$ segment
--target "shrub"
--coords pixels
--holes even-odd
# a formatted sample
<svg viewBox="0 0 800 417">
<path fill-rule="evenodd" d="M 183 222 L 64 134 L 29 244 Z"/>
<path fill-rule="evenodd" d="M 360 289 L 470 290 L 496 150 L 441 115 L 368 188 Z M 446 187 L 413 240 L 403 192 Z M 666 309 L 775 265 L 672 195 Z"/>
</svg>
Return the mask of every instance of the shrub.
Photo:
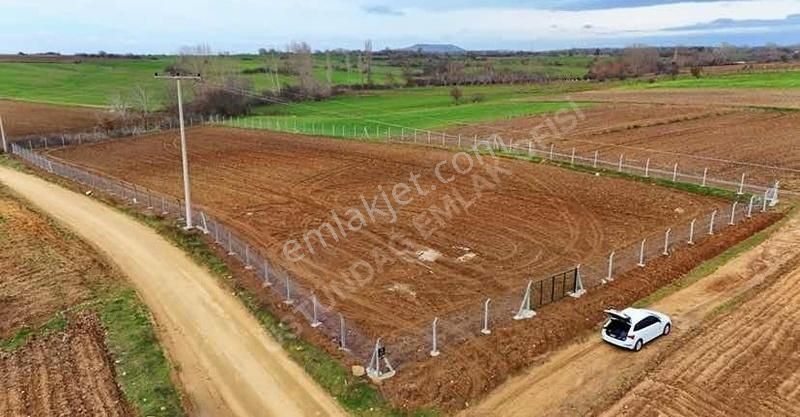
<svg viewBox="0 0 800 417">
<path fill-rule="evenodd" d="M 463 94 L 462 90 L 457 86 L 455 86 L 451 89 L 450 93 L 451 97 L 452 97 L 455 104 L 458 105 L 463 95 Z"/>
<path fill-rule="evenodd" d="M 470 101 L 473 103 L 479 103 L 484 101 L 485 99 L 485 95 L 480 93 L 475 93 L 477 94 L 473 94 L 470 98 Z"/>
</svg>

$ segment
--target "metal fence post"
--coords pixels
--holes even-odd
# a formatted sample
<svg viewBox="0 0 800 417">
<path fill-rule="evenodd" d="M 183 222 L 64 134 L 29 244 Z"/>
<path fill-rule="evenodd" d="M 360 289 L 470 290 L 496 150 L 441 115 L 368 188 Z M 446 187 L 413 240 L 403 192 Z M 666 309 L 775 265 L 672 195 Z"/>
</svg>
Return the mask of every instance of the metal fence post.
<svg viewBox="0 0 800 417">
<path fill-rule="evenodd" d="M 732 206 L 730 220 L 729 225 L 735 225 L 735 217 L 736 211 L 738 204 L 739 203 L 735 201 Z"/>
<path fill-rule="evenodd" d="M 573 291 L 567 293 L 569 296 L 575 298 L 579 298 L 587 292 L 582 282 L 581 271 L 581 266 L 580 264 L 575 267 L 574 273 L 574 284 Z"/>
<path fill-rule="evenodd" d="M 438 317 L 435 317 L 432 323 L 432 348 L 430 352 L 430 356 L 432 357 L 436 357 L 440 355 L 440 353 L 438 349 L 437 332 Z"/>
<path fill-rule="evenodd" d="M 595 151 L 594 153 L 593 168 L 595 168 L 596 170 L 598 163 L 599 151 Z"/>
<path fill-rule="evenodd" d="M 670 228 L 666 230 L 665 235 L 664 248 L 663 255 L 665 256 L 669 256 L 669 250 L 670 236 L 672 229 Z"/>
<path fill-rule="evenodd" d="M 484 304 L 483 326 L 481 330 L 481 334 L 487 335 L 491 334 L 491 330 L 489 328 L 489 305 L 491 301 L 491 298 L 487 298 Z"/>
<path fill-rule="evenodd" d="M 750 199 L 747 215 L 747 218 L 751 218 L 755 200 L 755 196 L 753 194 Z"/>
<path fill-rule="evenodd" d="M 272 282 L 269 279 L 269 268 L 268 263 L 264 260 L 263 266 L 264 278 L 264 282 L 263 287 L 268 287 L 272 286 Z"/>
<path fill-rule="evenodd" d="M 532 282 L 530 279 L 525 290 L 523 297 L 522 302 L 519 309 L 517 313 L 512 319 L 517 320 L 530 319 L 536 315 L 535 311 L 531 307 L 530 297 L 531 293 Z"/>
<path fill-rule="evenodd" d="M 549 159 L 552 161 L 554 158 L 554 144 L 551 144 L 549 156 Z"/>
<path fill-rule="evenodd" d="M 641 242 L 639 258 L 639 263 L 636 265 L 642 268 L 646 266 L 645 263 L 645 246 L 647 239 L 645 239 Z"/>
<path fill-rule="evenodd" d="M 249 245 L 245 245 L 245 269 L 248 270 L 252 270 L 253 268 L 250 263 L 250 252 Z"/>
<path fill-rule="evenodd" d="M 620 154 L 619 162 L 618 167 L 618 172 L 622 172 L 623 168 L 624 156 L 624 154 Z"/>
<path fill-rule="evenodd" d="M 606 279 L 609 282 L 614 280 L 613 275 L 613 266 L 614 262 L 615 252 L 612 251 L 608 259 L 608 271 Z"/>
<path fill-rule="evenodd" d="M 649 157 L 646 161 L 645 170 L 645 177 L 649 177 L 650 163 L 650 159 Z"/>
<path fill-rule="evenodd" d="M 288 305 L 292 305 L 294 302 L 291 297 L 291 282 L 287 275 L 285 279 L 286 291 L 286 299 L 284 300 L 284 304 Z"/>
<path fill-rule="evenodd" d="M 690 228 L 688 241 L 688 245 L 694 245 L 694 233 L 695 229 L 696 219 L 693 219 L 690 224 Z"/>
<path fill-rule="evenodd" d="M 349 351 L 346 344 L 346 325 L 345 320 L 342 314 L 340 313 L 339 312 L 340 324 L 340 331 L 339 350 L 344 351 Z"/>
<path fill-rule="evenodd" d="M 235 254 L 234 250 L 233 252 L 232 241 L 232 235 L 230 231 L 228 231 L 228 251 L 227 255 L 230 256 L 236 255 Z"/>
<path fill-rule="evenodd" d="M 672 181 L 675 182 L 677 181 L 678 171 L 678 163 L 675 163 L 674 165 Z"/>
<path fill-rule="evenodd" d="M 317 299 L 315 294 L 312 294 L 312 301 L 313 319 L 312 323 L 309 325 L 313 328 L 317 328 L 322 324 L 318 319 L 318 304 Z"/>
<path fill-rule="evenodd" d="M 709 231 L 708 233 L 709 235 L 713 235 L 714 233 L 714 225 L 717 213 L 717 210 L 714 210 L 711 215 L 710 223 L 709 227 Z"/>
<path fill-rule="evenodd" d="M 570 164 L 573 165 L 574 165 L 575 159 L 576 150 L 574 146 L 572 149 Z"/>
<path fill-rule="evenodd" d="M 742 173 L 740 184 L 737 194 L 740 195 L 744 194 L 744 189 L 746 173 Z"/>
</svg>

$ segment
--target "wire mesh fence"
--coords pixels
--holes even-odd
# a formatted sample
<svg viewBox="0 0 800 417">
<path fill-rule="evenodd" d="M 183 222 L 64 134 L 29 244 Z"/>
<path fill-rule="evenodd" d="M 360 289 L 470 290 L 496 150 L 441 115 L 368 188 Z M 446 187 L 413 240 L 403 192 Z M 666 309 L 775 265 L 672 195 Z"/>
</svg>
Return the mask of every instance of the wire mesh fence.
<svg viewBox="0 0 800 417">
<path fill-rule="evenodd" d="M 118 139 L 123 139 L 146 134 L 176 129 L 180 126 L 178 119 L 166 117 L 142 123 L 133 124 L 111 129 L 96 129 L 92 131 L 86 132 L 55 134 L 39 134 L 13 138 L 11 141 L 27 149 L 47 149 L 103 142 Z M 185 125 L 189 127 L 198 125 L 223 123 L 224 117 L 215 115 L 209 116 L 194 115 L 185 117 Z"/>
<path fill-rule="evenodd" d="M 356 360 L 364 362 L 368 359 L 372 348 L 372 339 L 359 330 L 356 323 L 352 323 L 326 305 L 309 289 L 303 287 L 286 272 L 276 267 L 261 253 L 227 227 L 203 211 L 193 208 L 192 215 L 200 229 L 211 237 L 230 256 L 235 258 L 262 280 L 264 289 L 272 291 L 284 301 L 298 315 L 306 319 L 311 326 L 326 336 L 342 350 L 351 353 Z M 49 158 L 15 143 L 11 144 L 12 153 L 33 165 L 51 174 L 66 178 L 112 196 L 126 203 L 146 209 L 163 216 L 172 216 L 184 222 L 185 207 L 181 200 L 117 179 L 113 179 L 87 172 L 81 169 Z"/>
<path fill-rule="evenodd" d="M 764 193 L 777 190 L 779 183 L 758 185 L 750 182 L 746 172 L 735 178 L 718 178 L 707 168 L 698 171 L 696 167 L 683 165 L 677 162 L 669 165 L 653 162 L 648 159 L 643 161 L 627 159 L 624 154 L 615 155 L 603 154 L 599 151 L 581 154 L 576 148 L 560 149 L 553 144 L 546 146 L 539 145 L 534 141 L 528 140 L 516 141 L 495 136 L 484 138 L 474 135 L 469 137 L 416 129 L 403 128 L 385 131 L 386 140 L 399 143 L 407 143 L 426 146 L 495 152 L 499 151 L 516 155 L 546 160 L 599 171 L 609 171 L 646 178 L 652 178 L 696 185 L 702 187 L 722 189 L 735 192 L 740 195 L 748 193 Z"/>
<path fill-rule="evenodd" d="M 648 235 L 605 256 L 583 260 L 583 264 L 558 273 L 546 273 L 539 277 L 521 278 L 519 285 L 508 287 L 504 294 L 489 299 L 452 306 L 447 314 L 415 327 L 383 335 L 368 334 L 333 308 L 325 304 L 312 289 L 304 286 L 288 272 L 277 267 L 266 256 L 227 226 L 210 216 L 205 211 L 194 208 L 192 214 L 195 224 L 230 256 L 238 260 L 261 280 L 266 291 L 270 291 L 288 305 L 313 328 L 325 336 L 337 347 L 351 354 L 354 360 L 366 364 L 371 356 L 376 336 L 382 336 L 389 355 L 396 366 L 421 360 L 475 337 L 488 336 L 494 327 L 533 317 L 535 311 L 545 305 L 599 286 L 647 263 L 657 257 L 669 256 L 682 247 L 695 244 L 764 210 L 777 201 L 777 190 L 761 192 L 762 188 L 739 183 L 744 192 L 759 191 L 755 194 L 744 196 L 738 201 L 696 217 L 689 223 L 675 225 L 670 229 Z M 74 166 L 51 159 L 18 142 L 12 144 L 12 153 L 44 171 L 69 179 L 155 213 L 184 220 L 184 207 L 181 200 L 123 181 L 88 172 Z M 626 166 L 624 162 L 616 166 L 634 174 L 639 167 Z M 653 175 L 657 170 L 647 167 L 637 175 Z M 588 162 L 570 153 L 569 163 Z M 549 158 L 565 158 L 551 148 Z M 601 160 L 590 159 L 593 166 L 600 166 Z M 61 146 L 74 144 L 65 139 Z M 708 187 L 713 183 L 705 178 Z"/>
</svg>

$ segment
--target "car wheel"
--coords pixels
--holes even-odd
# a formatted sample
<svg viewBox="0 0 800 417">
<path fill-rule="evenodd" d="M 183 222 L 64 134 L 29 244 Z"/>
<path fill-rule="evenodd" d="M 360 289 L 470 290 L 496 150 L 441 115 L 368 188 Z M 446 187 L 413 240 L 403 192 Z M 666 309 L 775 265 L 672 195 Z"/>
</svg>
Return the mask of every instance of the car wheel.
<svg viewBox="0 0 800 417">
<path fill-rule="evenodd" d="M 643 343 L 641 339 L 637 341 L 634 347 L 634 351 L 638 351 L 637 352 L 641 350 L 643 346 Z"/>
<path fill-rule="evenodd" d="M 663 330 L 663 334 L 664 336 L 669 335 L 669 334 L 671 330 L 671 326 L 670 324 L 666 324 Z"/>
</svg>

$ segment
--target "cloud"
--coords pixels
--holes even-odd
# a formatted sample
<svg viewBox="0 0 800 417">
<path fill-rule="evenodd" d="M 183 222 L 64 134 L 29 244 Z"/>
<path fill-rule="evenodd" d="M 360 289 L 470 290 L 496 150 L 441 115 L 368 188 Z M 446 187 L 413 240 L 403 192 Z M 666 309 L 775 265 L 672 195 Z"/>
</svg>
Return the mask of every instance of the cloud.
<svg viewBox="0 0 800 417">
<path fill-rule="evenodd" d="M 786 27 L 800 26 L 800 14 L 790 15 L 783 19 L 746 19 L 742 20 L 730 19 L 717 19 L 709 22 L 663 29 L 666 31 L 714 31 L 725 30 L 748 29 L 756 29 L 760 28 L 772 30 L 778 30 Z"/>
<path fill-rule="evenodd" d="M 757 0 L 539 0 L 535 1 L 527 0 L 440 0 L 436 1 L 424 0 L 402 0 L 401 2 L 405 7 L 436 11 L 443 11 L 464 10 L 480 8 L 510 8 L 559 11 L 581 11 L 647 7 L 683 3 L 743 2 L 755 1 Z"/>
<path fill-rule="evenodd" d="M 393 16 L 404 16 L 404 14 L 401 10 L 394 9 L 384 5 L 377 5 L 373 6 L 366 6 L 362 9 L 366 12 L 370 14 L 384 15 Z"/>
<path fill-rule="evenodd" d="M 686 3 L 701 3 L 724 2 L 729 2 L 732 0 L 564 0 L 560 1 L 554 1 L 552 5 L 542 7 L 550 10 L 573 11 L 601 10 L 627 8 L 634 8 Z M 737 0 L 740 1 L 752 1 L 750 0 Z"/>
</svg>

